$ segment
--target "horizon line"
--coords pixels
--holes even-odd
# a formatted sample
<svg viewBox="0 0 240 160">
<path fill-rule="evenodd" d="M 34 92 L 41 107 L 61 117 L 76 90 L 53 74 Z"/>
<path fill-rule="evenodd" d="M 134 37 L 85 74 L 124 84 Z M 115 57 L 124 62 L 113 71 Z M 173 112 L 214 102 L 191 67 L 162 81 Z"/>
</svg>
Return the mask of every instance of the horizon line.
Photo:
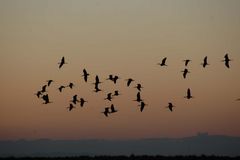
<svg viewBox="0 0 240 160">
<path fill-rule="evenodd" d="M 100 141 L 130 141 L 147 140 L 165 139 L 181 139 L 197 137 L 213 137 L 220 136 L 225 137 L 240 138 L 240 135 L 236 136 L 237 135 L 233 135 L 215 134 L 210 134 L 206 132 L 200 132 L 194 135 L 185 136 L 181 137 L 152 137 L 134 138 L 90 138 L 80 139 L 82 138 L 76 139 L 70 139 L 72 138 L 66 139 L 62 139 L 44 138 L 34 138 L 26 139 L 28 138 L 11 139 L 0 139 L 0 141 L 10 141 L 14 142 L 21 141 L 37 141 L 41 140 L 52 141 L 91 141 L 95 140 Z"/>
</svg>

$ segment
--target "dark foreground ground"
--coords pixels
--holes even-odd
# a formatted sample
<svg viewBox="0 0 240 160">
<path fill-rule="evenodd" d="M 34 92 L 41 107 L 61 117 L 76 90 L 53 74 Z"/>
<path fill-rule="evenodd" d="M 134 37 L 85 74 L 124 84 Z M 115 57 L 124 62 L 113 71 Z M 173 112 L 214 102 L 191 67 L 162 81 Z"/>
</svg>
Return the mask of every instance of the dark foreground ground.
<svg viewBox="0 0 240 160">
<path fill-rule="evenodd" d="M 133 156 L 95 156 L 89 157 L 91 156 L 70 157 L 20 157 L 22 158 L 12 157 L 0 158 L 0 160 L 22 160 L 240 160 L 240 155 L 239 157 L 235 157 L 217 156 L 177 156 L 135 156 L 131 155 Z"/>
</svg>

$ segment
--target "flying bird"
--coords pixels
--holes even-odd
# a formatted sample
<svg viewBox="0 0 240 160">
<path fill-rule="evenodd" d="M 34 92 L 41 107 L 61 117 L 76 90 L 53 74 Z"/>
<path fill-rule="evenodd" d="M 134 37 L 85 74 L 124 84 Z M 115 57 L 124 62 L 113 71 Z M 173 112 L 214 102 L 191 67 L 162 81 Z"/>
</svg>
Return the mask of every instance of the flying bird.
<svg viewBox="0 0 240 160">
<path fill-rule="evenodd" d="M 128 88 L 130 85 L 134 80 L 131 78 L 127 79 L 126 78 L 127 84 Z"/>
<path fill-rule="evenodd" d="M 117 76 L 115 76 L 112 81 L 115 83 L 113 84 L 116 84 L 118 79 L 121 79 Z"/>
<path fill-rule="evenodd" d="M 76 107 L 74 105 L 70 103 L 69 107 L 67 107 L 69 110 L 70 111 L 74 108 Z"/>
<path fill-rule="evenodd" d="M 47 82 L 48 84 L 46 85 L 50 86 L 52 82 L 55 82 L 52 80 L 48 80 Z"/>
<path fill-rule="evenodd" d="M 184 73 L 183 74 L 184 80 L 189 72 L 190 73 L 186 67 L 183 71 L 180 71 Z"/>
<path fill-rule="evenodd" d="M 77 95 L 74 95 L 71 101 L 72 102 L 75 104 L 80 101 L 77 99 Z"/>
<path fill-rule="evenodd" d="M 208 62 L 208 58 L 207 55 L 204 59 L 203 63 L 201 65 L 205 68 L 208 64 L 209 66 Z"/>
<path fill-rule="evenodd" d="M 42 104 L 44 104 L 53 103 L 49 101 L 49 97 L 47 93 L 46 95 L 43 95 L 42 98 L 45 102 Z"/>
<path fill-rule="evenodd" d="M 187 60 L 182 60 L 185 62 L 185 66 L 187 66 L 191 60 L 189 59 L 185 59 Z"/>
<path fill-rule="evenodd" d="M 111 73 L 108 78 L 105 80 L 113 80 L 113 75 Z"/>
<path fill-rule="evenodd" d="M 46 92 L 46 89 L 47 85 L 46 85 L 42 86 L 41 94 L 42 93 Z"/>
<path fill-rule="evenodd" d="M 83 74 L 84 80 L 86 83 L 89 75 L 89 73 L 87 73 L 86 69 L 83 69 Z"/>
<path fill-rule="evenodd" d="M 107 118 L 109 113 L 110 113 L 109 109 L 111 108 L 107 107 L 106 107 L 104 111 L 105 112 L 102 112 Z"/>
<path fill-rule="evenodd" d="M 133 101 L 141 102 L 142 101 L 140 91 L 139 93 L 138 91 L 136 100 Z"/>
<path fill-rule="evenodd" d="M 158 65 L 163 66 L 167 66 L 166 63 L 167 57 L 165 57 L 160 64 L 159 62 Z"/>
<path fill-rule="evenodd" d="M 80 98 L 80 106 L 83 107 L 85 102 L 88 102 L 86 101 L 82 98 Z"/>
<path fill-rule="evenodd" d="M 110 80 L 114 82 L 114 84 L 116 84 L 118 79 L 120 78 L 117 76 L 113 76 L 111 73 L 108 78 L 105 80 Z"/>
<path fill-rule="evenodd" d="M 118 90 L 115 90 L 113 96 L 119 96 L 120 94 Z"/>
<path fill-rule="evenodd" d="M 68 64 L 65 62 L 65 58 L 63 56 L 61 60 L 58 64 L 59 64 L 59 70 L 64 64 Z"/>
<path fill-rule="evenodd" d="M 39 99 L 41 94 L 42 96 L 42 93 L 43 92 L 39 91 L 36 93 L 35 94 Z"/>
<path fill-rule="evenodd" d="M 70 87 L 72 89 L 74 85 L 71 81 L 67 87 Z"/>
<path fill-rule="evenodd" d="M 95 79 L 95 83 L 93 84 L 97 85 L 103 82 L 100 82 L 98 75 L 96 75 Z"/>
<path fill-rule="evenodd" d="M 112 93 L 108 93 L 106 98 L 103 100 L 107 100 L 111 101 L 112 99 Z"/>
<path fill-rule="evenodd" d="M 192 94 L 191 96 L 191 91 L 189 87 L 187 90 L 187 96 L 183 97 L 189 99 L 193 98 Z"/>
<path fill-rule="evenodd" d="M 143 111 L 145 106 L 147 105 L 142 101 L 139 106 L 140 106 L 140 111 L 142 112 Z"/>
<path fill-rule="evenodd" d="M 101 91 L 103 90 L 99 89 L 98 84 L 95 84 L 95 88 L 94 92 L 96 92 L 96 93 L 100 91 Z"/>
<path fill-rule="evenodd" d="M 61 93 L 62 91 L 65 87 L 66 86 L 60 86 L 58 89 Z"/>
<path fill-rule="evenodd" d="M 229 59 L 229 58 L 228 54 L 227 54 L 223 57 L 226 58 L 222 61 L 225 62 L 225 66 L 228 68 L 230 68 L 229 62 L 233 60 Z"/>
<path fill-rule="evenodd" d="M 143 87 L 140 85 L 142 84 L 137 84 L 137 86 L 133 88 L 137 88 L 140 92 L 141 90 Z"/>
<path fill-rule="evenodd" d="M 110 108 L 111 110 L 110 114 L 111 113 L 113 113 L 117 112 L 117 111 L 112 103 Z"/>
<path fill-rule="evenodd" d="M 171 112 L 173 111 L 173 107 L 176 107 L 172 105 L 174 104 L 170 103 L 168 103 L 169 105 L 168 104 L 167 109 L 168 107 Z"/>
</svg>

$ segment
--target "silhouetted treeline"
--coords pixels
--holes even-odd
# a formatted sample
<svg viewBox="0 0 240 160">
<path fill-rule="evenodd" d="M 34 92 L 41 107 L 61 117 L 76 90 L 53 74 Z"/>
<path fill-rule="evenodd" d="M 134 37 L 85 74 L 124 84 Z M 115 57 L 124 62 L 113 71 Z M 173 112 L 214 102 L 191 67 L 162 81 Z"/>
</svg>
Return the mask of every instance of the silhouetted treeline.
<svg viewBox="0 0 240 160">
<path fill-rule="evenodd" d="M 128 156 L 132 154 L 135 155 L 147 155 L 151 156 L 160 155 L 165 156 L 188 155 L 194 155 L 199 156 L 204 155 L 209 156 L 213 155 L 234 157 L 236 156 L 240 156 L 240 137 L 219 136 L 215 135 L 199 134 L 196 136 L 181 138 L 138 139 L 138 140 L 71 140 L 51 140 L 47 139 L 31 140 L 2 141 L 0 141 L 0 157 L 10 157 L 8 156 L 17 157 L 64 157 L 71 156 L 69 157 L 78 156 L 98 156 L 103 155 L 114 156 L 123 155 Z"/>
<path fill-rule="evenodd" d="M 236 157 L 218 156 L 204 156 L 206 155 L 198 156 L 146 156 L 140 156 L 133 155 L 129 156 L 88 156 L 70 157 L 12 157 L 0 158 L 0 160 L 22 160 L 69 160 L 67 159 L 74 160 L 239 160 L 240 158 L 240 157 Z"/>
</svg>

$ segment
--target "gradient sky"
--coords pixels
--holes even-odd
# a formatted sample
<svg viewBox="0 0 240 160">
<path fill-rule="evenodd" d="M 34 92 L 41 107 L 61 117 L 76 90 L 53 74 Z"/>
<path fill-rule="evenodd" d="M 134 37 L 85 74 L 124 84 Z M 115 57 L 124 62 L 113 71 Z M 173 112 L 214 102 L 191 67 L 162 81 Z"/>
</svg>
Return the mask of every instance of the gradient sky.
<svg viewBox="0 0 240 160">
<path fill-rule="evenodd" d="M 194 135 L 199 132 L 207 132 L 211 134 L 220 134 L 236 136 L 240 136 L 240 102 L 235 100 L 240 97 L 240 0 L 130 0 L 113 1 L 109 0 L 76 1 L 70 0 L 40 0 L 0 0 L 0 74 L 0 139 L 36 139 L 41 138 L 64 139 L 87 139 L 91 138 L 120 139 L 170 137 L 181 137 Z M 142 94 L 143 98 L 148 105 L 141 114 L 136 102 L 132 101 L 135 97 L 137 92 L 135 88 L 127 88 L 124 79 L 131 77 L 144 87 Z M 106 93 L 118 88 L 123 95 L 112 100 L 119 111 L 107 118 L 101 113 L 105 106 L 112 104 L 103 100 Z M 43 105 L 41 100 L 38 100 L 34 94 L 49 78 L 56 81 L 48 91 L 53 104 Z M 110 74 L 118 75 L 122 78 L 117 85 L 104 81 L 101 87 L 105 92 L 97 94 L 92 92 L 94 79 L 97 73 L 102 81 Z M 89 101 L 85 108 L 78 108 L 69 113 L 66 108 L 71 98 L 75 93 Z M 187 79 L 183 79 L 180 71 L 185 68 L 182 60 L 188 58 L 193 60 L 189 67 L 190 73 Z M 60 95 L 56 89 L 62 84 L 66 84 L 71 81 L 78 85 L 72 90 L 67 90 Z M 227 69 L 221 61 L 226 52 L 231 57 L 231 68 Z M 83 68 L 86 68 L 91 75 L 89 83 L 85 83 L 81 77 Z M 162 68 L 156 65 L 164 57 L 168 57 L 168 67 Z M 208 56 L 210 65 L 204 70 L 200 64 L 205 56 Z M 67 63 L 60 71 L 57 64 L 63 55 L 66 59 Z M 194 99 L 190 100 L 184 99 L 187 88 L 191 88 Z M 165 108 L 171 102 L 177 106 L 172 113 Z"/>
</svg>

